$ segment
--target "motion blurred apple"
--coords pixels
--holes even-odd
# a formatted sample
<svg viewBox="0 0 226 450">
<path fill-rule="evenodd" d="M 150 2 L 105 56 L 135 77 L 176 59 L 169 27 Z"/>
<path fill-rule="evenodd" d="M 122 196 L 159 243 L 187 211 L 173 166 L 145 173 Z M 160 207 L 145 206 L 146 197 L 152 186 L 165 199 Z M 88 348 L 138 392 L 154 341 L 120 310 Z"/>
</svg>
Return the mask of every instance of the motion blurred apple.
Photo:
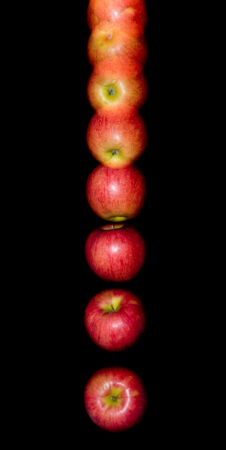
<svg viewBox="0 0 226 450">
<path fill-rule="evenodd" d="M 87 331 L 94 342 L 99 346 L 108 351 L 118 351 L 126 349 L 135 343 L 144 330 L 146 321 L 143 306 L 139 298 L 129 291 L 120 289 L 114 289 L 112 290 L 106 290 L 99 293 L 91 299 L 86 308 L 84 320 Z"/>
<path fill-rule="evenodd" d="M 140 377 L 132 371 L 126 368 L 120 367 L 111 367 L 102 369 L 96 372 L 87 382 L 84 393 L 84 402 L 86 411 L 93 422 L 98 426 L 109 431 L 114 432 L 126 430 L 132 427 L 136 424 L 141 421 L 146 408 L 147 400 L 145 389 Z"/>
<path fill-rule="evenodd" d="M 87 50 L 90 63 L 94 65 L 107 57 L 116 56 L 135 58 L 142 64 L 146 63 L 147 55 L 147 44 L 144 36 L 140 34 L 140 27 L 135 23 L 131 25 L 127 23 L 122 26 L 118 23 L 110 23 L 105 21 L 100 23 L 99 25 L 94 28 L 89 38 Z"/>
<path fill-rule="evenodd" d="M 126 23 L 135 23 L 139 24 L 143 29 L 147 22 L 147 14 L 144 0 L 90 0 L 87 13 L 88 26 L 92 29 L 102 21 L 119 22 L 122 26 Z"/>
<path fill-rule="evenodd" d="M 113 168 L 122 168 L 130 165 L 140 157 L 144 150 L 147 144 L 147 132 L 145 122 L 139 114 L 136 108 L 125 104 L 105 107 L 99 109 L 92 117 L 88 126 L 87 133 L 87 143 L 90 150 L 95 159 L 107 166 Z"/>
<path fill-rule="evenodd" d="M 85 253 L 87 262 L 95 274 L 104 280 L 119 282 L 128 281 L 134 277 L 140 270 L 144 264 L 146 253 L 146 244 L 141 234 L 132 227 L 117 223 L 119 224 L 107 224 L 91 232 L 86 241 L 85 246 Z"/>
<path fill-rule="evenodd" d="M 96 110 L 104 106 L 126 104 L 139 108 L 145 101 L 147 97 L 147 82 L 142 70 L 142 66 L 136 59 L 123 56 L 115 56 L 106 58 L 98 63 L 95 67 L 88 81 L 87 90 L 88 99 L 93 108 Z"/>
<path fill-rule="evenodd" d="M 93 211 L 101 218 L 114 222 L 122 222 L 126 220 L 131 219 L 138 215 L 142 208 L 144 202 L 146 191 L 146 185 L 144 176 L 138 168 L 132 166 L 120 169 L 112 169 L 103 165 L 98 165 L 91 173 L 88 178 L 86 186 L 86 196 L 89 204 Z"/>
</svg>

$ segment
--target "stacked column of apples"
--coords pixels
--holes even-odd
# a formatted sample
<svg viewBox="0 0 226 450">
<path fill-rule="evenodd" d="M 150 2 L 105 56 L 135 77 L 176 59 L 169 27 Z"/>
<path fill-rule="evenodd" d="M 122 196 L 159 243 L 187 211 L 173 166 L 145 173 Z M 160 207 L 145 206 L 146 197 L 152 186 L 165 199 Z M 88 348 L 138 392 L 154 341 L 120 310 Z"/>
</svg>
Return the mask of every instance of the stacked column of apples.
<svg viewBox="0 0 226 450">
<path fill-rule="evenodd" d="M 146 188 L 144 176 L 133 164 L 146 148 L 147 136 L 145 124 L 137 109 L 146 101 L 147 91 L 147 84 L 142 70 L 147 57 L 147 49 L 144 33 L 147 17 L 144 0 L 90 0 L 88 8 L 88 22 L 91 32 L 88 44 L 88 55 L 93 71 L 88 82 L 88 98 L 92 106 L 96 111 L 88 126 L 87 135 L 87 143 L 92 154 L 101 164 L 92 171 L 87 180 L 86 193 L 89 205 L 98 216 L 110 222 L 93 231 L 88 237 L 85 246 L 86 259 L 91 269 L 103 280 L 114 282 L 130 281 L 142 268 L 145 258 L 146 248 L 144 240 L 138 231 L 124 222 L 138 215 L 144 203 Z M 86 385 L 84 399 L 87 412 L 95 424 L 109 431 L 118 431 L 128 429 L 141 420 L 146 406 L 146 394 L 141 380 L 133 371 L 124 368 L 114 367 L 100 370 L 92 376 Z M 116 351 L 123 350 L 135 343 L 145 327 L 145 315 L 142 303 L 132 292 L 121 289 L 109 289 L 99 293 L 90 301 L 85 311 L 85 326 L 92 340 L 98 345 L 108 351 Z"/>
</svg>

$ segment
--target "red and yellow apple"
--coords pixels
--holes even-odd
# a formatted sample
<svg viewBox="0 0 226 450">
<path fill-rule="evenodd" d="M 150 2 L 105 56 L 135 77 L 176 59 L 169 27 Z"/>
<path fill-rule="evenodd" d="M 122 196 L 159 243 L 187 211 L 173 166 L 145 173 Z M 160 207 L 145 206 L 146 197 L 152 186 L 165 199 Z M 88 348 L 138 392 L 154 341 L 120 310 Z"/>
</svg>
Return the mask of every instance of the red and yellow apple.
<svg viewBox="0 0 226 450">
<path fill-rule="evenodd" d="M 93 108 L 96 110 L 104 106 L 111 105 L 119 106 L 121 104 L 127 104 L 139 108 L 145 101 L 147 97 L 147 82 L 142 70 L 142 65 L 136 59 L 123 56 L 115 56 L 106 58 L 98 63 L 95 67 L 88 81 L 87 90 L 88 99 Z"/>
<path fill-rule="evenodd" d="M 140 27 L 135 23 L 131 25 L 127 23 L 122 26 L 118 23 L 110 23 L 105 21 L 100 23 L 99 25 L 94 28 L 90 36 L 87 49 L 89 61 L 92 65 L 96 65 L 100 61 L 108 57 L 115 56 L 128 57 L 137 59 L 142 64 L 146 63 L 147 55 L 147 44 L 144 36 L 140 34 Z"/>
<path fill-rule="evenodd" d="M 86 186 L 86 196 L 89 204 L 93 211 L 101 218 L 114 222 L 122 222 L 126 220 L 131 219 L 138 215 L 142 208 L 145 199 L 146 189 L 146 184 L 144 176 L 139 169 L 133 166 L 119 169 L 113 169 L 100 164 L 91 173 L 88 178 Z"/>
<path fill-rule="evenodd" d="M 135 343 L 145 329 L 146 318 L 142 303 L 138 297 L 130 291 L 119 289 L 113 289 L 111 290 L 106 290 L 99 293 L 90 300 L 85 310 L 84 321 L 87 332 L 93 341 L 102 348 L 109 351 L 120 351 L 129 347 Z"/>
<path fill-rule="evenodd" d="M 134 22 L 140 25 L 144 29 L 147 22 L 147 13 L 144 0 L 90 0 L 89 2 L 87 14 L 88 25 L 92 29 L 96 26 L 102 21 L 119 22 L 122 27 L 126 23 L 133 24 Z"/>
<path fill-rule="evenodd" d="M 146 245 L 143 237 L 137 230 L 130 226 L 125 226 L 127 225 L 119 223 L 117 224 L 108 224 L 100 227 L 90 233 L 85 244 L 85 254 L 88 265 L 96 275 L 106 281 L 122 282 L 131 280 L 140 270 L 144 263 L 146 255 Z"/>
<path fill-rule="evenodd" d="M 87 131 L 87 144 L 94 158 L 105 165 L 112 168 L 121 168 L 129 166 L 141 156 L 147 144 L 147 132 L 145 123 L 135 107 L 124 104 L 116 106 L 107 106 L 98 110 L 91 119 Z"/>
<path fill-rule="evenodd" d="M 90 418 L 95 424 L 103 429 L 113 432 L 123 431 L 132 427 L 141 421 L 146 409 L 147 402 L 147 398 L 144 386 L 139 376 L 129 369 L 121 367 L 110 367 L 101 369 L 92 375 L 85 386 L 84 395 L 84 402 L 86 411 Z"/>
</svg>

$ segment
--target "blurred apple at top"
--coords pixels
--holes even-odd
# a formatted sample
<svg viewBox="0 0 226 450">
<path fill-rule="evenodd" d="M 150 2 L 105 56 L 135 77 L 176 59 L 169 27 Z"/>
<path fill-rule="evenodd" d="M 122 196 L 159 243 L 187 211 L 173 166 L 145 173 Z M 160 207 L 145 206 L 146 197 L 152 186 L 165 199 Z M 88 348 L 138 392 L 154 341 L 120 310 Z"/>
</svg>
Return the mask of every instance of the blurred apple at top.
<svg viewBox="0 0 226 450">
<path fill-rule="evenodd" d="M 117 22 L 110 23 L 105 21 L 99 23 L 99 25 L 94 28 L 90 36 L 87 49 L 88 53 L 88 57 L 91 64 L 94 65 L 105 58 L 111 56 L 125 56 L 137 59 L 142 64 L 146 63 L 147 55 L 147 47 L 145 37 L 140 34 L 140 26 L 135 23 L 130 24 L 127 21 L 123 26 Z"/>
<path fill-rule="evenodd" d="M 140 27 L 144 28 L 147 22 L 147 13 L 144 0 L 90 0 L 88 5 L 87 18 L 90 29 L 92 29 L 102 21 L 119 22 L 122 26 L 125 23 L 137 23 Z"/>
</svg>

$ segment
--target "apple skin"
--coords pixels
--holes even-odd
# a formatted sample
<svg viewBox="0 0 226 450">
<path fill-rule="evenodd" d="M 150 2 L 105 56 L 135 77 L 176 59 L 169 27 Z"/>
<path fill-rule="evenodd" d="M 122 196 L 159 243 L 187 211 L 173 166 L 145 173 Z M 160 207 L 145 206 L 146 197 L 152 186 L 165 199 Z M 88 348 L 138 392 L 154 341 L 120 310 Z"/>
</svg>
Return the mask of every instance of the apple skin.
<svg viewBox="0 0 226 450">
<path fill-rule="evenodd" d="M 147 81 L 142 71 L 142 66 L 136 59 L 123 56 L 115 56 L 113 57 L 108 57 L 96 64 L 87 84 L 87 93 L 88 99 L 91 105 L 95 110 L 108 105 L 117 106 L 121 104 L 127 104 L 137 108 L 141 107 L 146 100 L 148 90 Z"/>
<path fill-rule="evenodd" d="M 144 121 L 137 109 L 126 104 L 114 106 L 108 106 L 101 108 L 94 114 L 89 123 L 86 138 L 89 149 L 94 158 L 105 165 L 112 168 L 121 168 L 129 166 L 139 158 L 143 152 L 147 144 L 147 129 Z"/>
<path fill-rule="evenodd" d="M 132 427 L 141 421 L 146 409 L 147 402 L 147 398 L 144 386 L 139 376 L 129 369 L 121 367 L 109 367 L 101 369 L 92 375 L 85 386 L 84 395 L 84 400 L 85 408 L 90 418 L 95 424 L 101 428 L 111 432 L 117 432 L 126 430 Z"/>
<path fill-rule="evenodd" d="M 87 200 L 92 210 L 100 217 L 106 220 L 114 222 L 122 222 L 126 220 L 131 219 L 137 216 L 141 210 L 143 206 L 146 194 L 146 185 L 145 178 L 139 169 L 133 166 L 119 169 L 112 169 L 100 164 L 99 166 L 92 171 L 87 180 L 86 189 L 86 194 Z"/>
<path fill-rule="evenodd" d="M 93 29 L 88 41 L 87 52 L 90 63 L 94 66 L 102 60 L 108 57 L 115 56 L 128 57 L 136 59 L 143 65 L 144 65 L 147 59 L 147 55 L 148 53 L 146 40 L 144 36 L 140 34 L 140 27 L 135 23 L 131 25 L 126 23 L 122 26 L 117 23 L 110 23 L 105 21 L 101 23 Z"/>
<path fill-rule="evenodd" d="M 86 241 L 85 246 L 85 255 L 88 264 L 95 274 L 105 281 L 110 281 L 121 282 L 128 281 L 134 277 L 140 270 L 144 263 L 146 255 L 146 244 L 141 234 L 131 226 L 127 226 L 124 224 L 107 224 L 91 232 Z"/>
<path fill-rule="evenodd" d="M 117 22 L 122 26 L 126 23 L 130 24 L 135 23 L 139 24 L 143 31 L 147 21 L 147 13 L 145 4 L 144 0 L 90 0 L 89 3 L 87 13 L 87 19 L 90 29 L 92 29 L 96 26 L 102 21 Z"/>
<path fill-rule="evenodd" d="M 130 291 L 119 289 L 114 289 L 112 290 L 106 290 L 99 293 L 90 300 L 85 310 L 84 321 L 87 332 L 93 341 L 102 348 L 109 351 L 120 351 L 129 347 L 135 343 L 145 329 L 146 319 L 142 303 L 138 297 Z"/>
</svg>

